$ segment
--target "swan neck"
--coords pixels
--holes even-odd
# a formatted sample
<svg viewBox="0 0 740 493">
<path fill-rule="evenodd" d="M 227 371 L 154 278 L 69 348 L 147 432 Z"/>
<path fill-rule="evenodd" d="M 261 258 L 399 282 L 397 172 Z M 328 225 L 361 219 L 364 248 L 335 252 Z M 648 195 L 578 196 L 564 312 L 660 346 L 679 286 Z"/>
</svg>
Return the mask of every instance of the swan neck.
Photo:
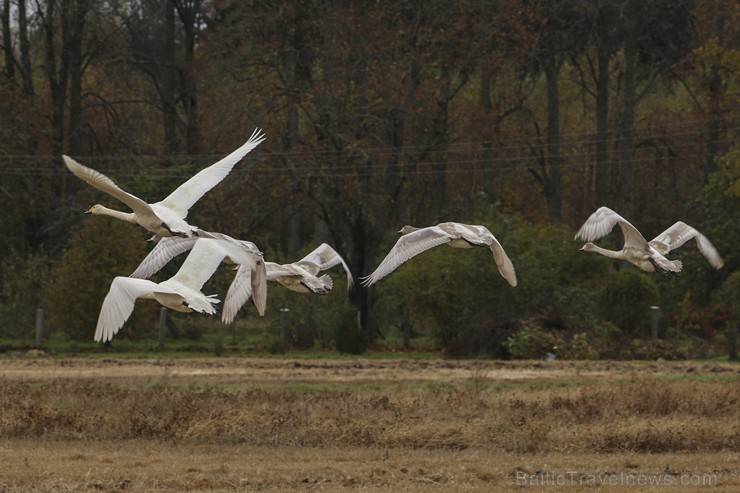
<svg viewBox="0 0 740 493">
<path fill-rule="evenodd" d="M 594 244 L 591 244 L 590 249 L 594 252 L 598 253 L 604 256 L 615 259 L 622 259 L 622 251 L 616 251 L 605 249 Z"/>
<path fill-rule="evenodd" d="M 132 223 L 136 223 L 136 221 L 133 213 L 128 213 L 112 209 L 102 206 L 97 206 L 93 213 L 100 215 L 104 215 L 116 218 Z"/>
</svg>

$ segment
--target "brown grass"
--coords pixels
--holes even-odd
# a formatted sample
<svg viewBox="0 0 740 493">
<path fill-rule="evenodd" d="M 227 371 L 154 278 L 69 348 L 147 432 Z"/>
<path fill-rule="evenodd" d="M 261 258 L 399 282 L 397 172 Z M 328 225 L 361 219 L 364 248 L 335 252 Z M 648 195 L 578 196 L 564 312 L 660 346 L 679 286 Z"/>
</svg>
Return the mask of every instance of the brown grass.
<svg viewBox="0 0 740 493">
<path fill-rule="evenodd" d="M 303 489 L 333 491 L 362 487 L 409 491 L 482 490 L 515 488 L 517 473 L 540 481 L 543 471 L 576 472 L 582 476 L 620 473 L 681 475 L 714 474 L 719 487 L 733 492 L 740 484 L 740 366 L 684 363 L 578 363 L 426 361 L 303 361 L 231 359 L 175 361 L 0 360 L 0 463 L 9 467 L 0 474 L 0 491 L 22 491 L 36 485 L 42 490 L 127 489 L 131 491 L 226 491 Z M 574 484 L 569 475 L 569 492 L 589 485 Z"/>
</svg>

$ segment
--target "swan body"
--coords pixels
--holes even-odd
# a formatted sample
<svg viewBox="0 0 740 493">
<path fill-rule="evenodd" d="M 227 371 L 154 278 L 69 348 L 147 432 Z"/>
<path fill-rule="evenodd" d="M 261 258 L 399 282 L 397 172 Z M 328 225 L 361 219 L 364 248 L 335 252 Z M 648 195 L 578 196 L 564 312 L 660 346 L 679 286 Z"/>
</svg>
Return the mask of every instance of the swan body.
<svg viewBox="0 0 740 493">
<path fill-rule="evenodd" d="M 204 295 L 201 291 L 203 285 L 212 275 L 225 257 L 234 253 L 222 247 L 217 240 L 201 239 L 194 246 L 190 254 L 176 274 L 168 280 L 158 283 L 149 280 L 118 276 L 114 279 L 101 307 L 94 337 L 96 342 L 106 342 L 111 340 L 124 324 L 133 311 L 136 299 L 154 299 L 164 306 L 180 312 L 195 312 L 212 314 L 216 312 L 214 305 L 220 302 L 214 295 Z"/>
<path fill-rule="evenodd" d="M 319 270 L 315 264 L 297 262 L 290 264 L 279 264 L 271 262 L 266 262 L 268 280 L 277 282 L 288 289 L 293 291 L 302 293 L 327 294 L 333 289 L 333 281 L 329 275 L 325 274 L 319 277 Z"/>
<path fill-rule="evenodd" d="M 266 262 L 267 280 L 276 282 L 293 291 L 305 293 L 311 292 L 317 294 L 328 294 L 333 286 L 333 281 L 329 275 L 318 276 L 319 273 L 340 264 L 344 267 L 347 278 L 348 291 L 352 289 L 354 282 L 350 269 L 342 257 L 328 244 L 323 243 L 305 257 L 296 262 L 288 264 L 279 264 L 272 262 Z"/>
<path fill-rule="evenodd" d="M 500 273 L 512 287 L 518 285 L 514 267 L 500 243 L 486 227 L 479 225 L 470 225 L 454 222 L 445 222 L 437 225 L 424 228 L 418 228 L 411 226 L 405 226 L 397 232 L 402 235 L 374 272 L 363 279 L 363 285 L 370 286 L 391 273 L 402 264 L 415 256 L 439 245 L 447 244 L 452 247 L 466 249 L 476 247 L 484 247 L 489 248 Z"/>
<path fill-rule="evenodd" d="M 266 305 L 266 284 L 267 276 L 263 254 L 254 243 L 244 240 L 237 240 L 223 233 L 208 233 L 209 238 L 189 237 L 191 238 L 172 237 L 162 238 L 129 277 L 136 278 L 147 278 L 156 273 L 175 256 L 195 248 L 198 243 L 205 240 L 216 243 L 224 253 L 223 260 L 238 265 L 236 275 L 230 286 L 225 299 L 222 314 L 222 321 L 228 324 L 235 318 L 236 314 L 246 301 L 251 297 L 260 316 L 264 316 Z"/>
<path fill-rule="evenodd" d="M 63 159 L 68 169 L 76 176 L 90 185 L 112 196 L 131 208 L 133 212 L 124 212 L 108 208 L 99 204 L 93 206 L 86 212 L 97 215 L 104 215 L 137 224 L 154 233 L 157 238 L 176 236 L 186 237 L 197 236 L 202 233 L 198 228 L 187 223 L 186 218 L 189 210 L 205 193 L 222 181 L 239 161 L 266 138 L 258 128 L 243 145 L 221 160 L 199 172 L 180 186 L 162 201 L 150 204 L 118 187 L 112 180 L 103 174 L 85 166 L 65 155 Z"/>
<path fill-rule="evenodd" d="M 660 234 L 654 239 L 648 242 L 634 226 L 613 210 L 602 206 L 591 215 L 576 234 L 574 238 L 586 241 L 581 250 L 600 254 L 615 259 L 625 260 L 645 271 L 678 274 L 682 269 L 682 262 L 678 260 L 669 260 L 665 255 L 692 239 L 696 239 L 698 248 L 714 268 L 718 269 L 722 267 L 724 263 L 718 252 L 709 240 L 697 230 L 681 221 L 677 222 Z M 607 235 L 618 223 L 624 238 L 624 247 L 618 251 L 608 250 L 591 243 Z"/>
</svg>

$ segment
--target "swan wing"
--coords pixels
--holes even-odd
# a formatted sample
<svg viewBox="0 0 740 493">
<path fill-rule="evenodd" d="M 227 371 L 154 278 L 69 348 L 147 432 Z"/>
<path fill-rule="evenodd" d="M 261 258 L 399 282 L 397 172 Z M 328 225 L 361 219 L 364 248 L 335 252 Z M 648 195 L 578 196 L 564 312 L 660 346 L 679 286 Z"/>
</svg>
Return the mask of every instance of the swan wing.
<svg viewBox="0 0 740 493">
<path fill-rule="evenodd" d="M 351 290 L 354 284 L 354 280 L 351 272 L 347 264 L 341 256 L 330 246 L 330 245 L 323 243 L 317 247 L 317 248 L 301 260 L 319 265 L 319 271 L 327 270 L 337 265 L 341 264 L 346 274 L 348 287 L 348 290 Z"/>
<path fill-rule="evenodd" d="M 662 255 L 666 255 L 671 251 L 680 247 L 688 241 L 695 238 L 699 250 L 707 259 L 713 267 L 717 269 L 721 268 L 725 263 L 714 246 L 707 237 L 694 228 L 681 221 L 678 221 L 655 238 L 649 244 Z"/>
<path fill-rule="evenodd" d="M 402 264 L 417 255 L 437 246 L 450 242 L 450 238 L 448 234 L 437 226 L 434 226 L 420 229 L 404 235 L 399 239 L 380 264 L 373 273 L 363 278 L 362 285 L 369 286 L 375 283 L 392 272 Z"/>
<path fill-rule="evenodd" d="M 280 279 L 284 280 L 290 278 L 295 279 L 298 283 L 302 277 L 302 274 L 298 272 L 292 264 L 287 264 L 283 265 L 272 262 L 265 262 L 266 272 L 266 277 L 268 281 L 276 281 Z"/>
<path fill-rule="evenodd" d="M 580 239 L 584 241 L 591 242 L 601 238 L 609 234 L 615 225 L 618 223 L 623 233 L 625 246 L 647 249 L 647 242 L 639 231 L 630 223 L 620 215 L 607 207 L 602 206 L 593 213 L 585 222 L 575 236 L 575 239 Z"/>
<path fill-rule="evenodd" d="M 141 279 L 135 279 L 119 276 L 114 279 L 104 300 L 99 315 L 94 338 L 95 342 L 106 342 L 111 340 L 128 319 L 133 311 L 136 299 L 150 294 L 157 290 L 162 289 L 166 292 L 170 291 L 160 287 L 154 282 Z"/>
<path fill-rule="evenodd" d="M 241 308 L 251 297 L 260 316 L 264 316 L 266 305 L 266 298 L 267 294 L 265 269 L 264 262 L 261 262 L 252 268 L 250 265 L 240 265 L 234 278 L 227 292 L 222 312 L 222 323 L 229 324 L 235 319 L 236 315 Z"/>
<path fill-rule="evenodd" d="M 222 311 L 222 322 L 229 325 L 235 318 L 239 310 L 249 298 L 251 295 L 251 274 L 250 269 L 246 266 L 240 265 L 237 272 L 227 292 Z"/>
<path fill-rule="evenodd" d="M 174 237 L 163 237 L 142 261 L 136 269 L 129 277 L 143 279 L 148 278 L 157 272 L 173 258 L 193 248 L 198 238 L 194 237 L 185 238 L 172 236 Z"/>
<path fill-rule="evenodd" d="M 491 232 L 489 229 L 481 225 L 470 225 L 455 223 L 447 223 L 455 226 L 453 227 L 464 240 L 475 245 L 488 246 L 492 253 L 496 264 L 500 273 L 513 288 L 517 285 L 517 280 L 514 266 L 500 243 Z"/>
<path fill-rule="evenodd" d="M 267 300 L 267 277 L 265 263 L 262 259 L 251 270 L 251 283 L 252 299 L 259 315 L 264 316 Z"/>
<path fill-rule="evenodd" d="M 201 238 L 196 241 L 189 254 L 178 271 L 172 279 L 195 291 L 200 291 L 205 283 L 214 273 L 228 253 L 221 245 L 219 240 L 207 238 Z"/>
<path fill-rule="evenodd" d="M 63 160 L 67 168 L 77 177 L 83 181 L 117 199 L 125 204 L 137 214 L 144 215 L 154 215 L 154 212 L 149 204 L 137 197 L 121 189 L 109 178 L 105 175 L 81 164 L 68 156 L 63 155 Z"/>
<path fill-rule="evenodd" d="M 248 265 L 252 268 L 254 268 L 258 262 L 263 262 L 263 255 L 252 242 L 240 240 L 236 240 L 232 238 L 228 237 L 228 240 L 216 240 L 221 248 L 225 251 L 226 255 L 233 263 L 243 265 Z"/>
<path fill-rule="evenodd" d="M 493 255 L 496 264 L 500 273 L 512 287 L 517 287 L 517 279 L 515 269 L 510 259 L 497 239 L 491 234 L 492 241 L 489 247 Z"/>
<path fill-rule="evenodd" d="M 190 208 L 207 192 L 223 180 L 240 160 L 266 138 L 260 129 L 255 129 L 251 137 L 240 147 L 219 161 L 197 173 L 175 190 L 159 204 L 171 210 L 182 218 L 186 217 Z"/>
<path fill-rule="evenodd" d="M 301 260 L 289 265 L 301 274 L 315 276 L 317 276 L 320 271 L 320 266 L 315 263 Z"/>
</svg>

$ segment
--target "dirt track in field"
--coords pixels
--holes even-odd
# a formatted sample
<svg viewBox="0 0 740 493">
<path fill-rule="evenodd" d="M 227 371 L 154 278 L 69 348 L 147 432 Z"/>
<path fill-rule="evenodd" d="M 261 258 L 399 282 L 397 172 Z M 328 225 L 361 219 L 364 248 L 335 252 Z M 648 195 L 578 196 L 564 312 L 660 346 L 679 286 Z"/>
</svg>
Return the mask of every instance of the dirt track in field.
<svg viewBox="0 0 740 493">
<path fill-rule="evenodd" d="M 62 378 L 81 379 L 149 379 L 166 378 L 174 381 L 236 383 L 262 385 L 290 382 L 301 383 L 336 383 L 351 384 L 374 383 L 455 382 L 479 379 L 498 381 L 556 380 L 612 378 L 629 378 L 653 376 L 712 375 L 740 376 L 740 365 L 706 362 L 597 362 L 586 361 L 570 362 L 450 360 L 381 360 L 359 359 L 323 360 L 244 358 L 167 359 L 157 360 L 21 358 L 0 360 L 0 374 L 3 378 L 37 380 Z"/>
</svg>

